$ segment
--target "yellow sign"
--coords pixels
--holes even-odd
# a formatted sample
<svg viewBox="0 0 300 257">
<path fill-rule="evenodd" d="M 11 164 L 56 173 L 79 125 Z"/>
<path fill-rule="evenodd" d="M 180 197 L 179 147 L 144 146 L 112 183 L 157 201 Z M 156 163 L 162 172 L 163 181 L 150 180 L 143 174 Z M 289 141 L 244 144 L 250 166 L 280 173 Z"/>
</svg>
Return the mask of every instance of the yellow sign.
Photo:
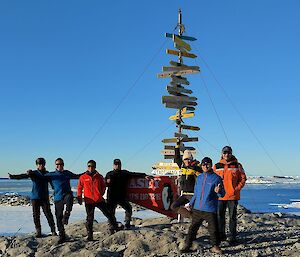
<svg viewBox="0 0 300 257">
<path fill-rule="evenodd" d="M 192 112 L 190 113 L 183 113 L 181 114 L 181 118 L 191 118 L 195 116 L 196 115 Z M 170 120 L 175 120 L 179 119 L 179 114 L 177 113 L 178 114 L 169 117 Z"/>
<path fill-rule="evenodd" d="M 181 47 L 182 47 L 188 51 L 192 50 L 191 49 L 191 46 L 187 43 L 175 35 L 173 35 L 173 41 L 178 45 Z"/>
</svg>

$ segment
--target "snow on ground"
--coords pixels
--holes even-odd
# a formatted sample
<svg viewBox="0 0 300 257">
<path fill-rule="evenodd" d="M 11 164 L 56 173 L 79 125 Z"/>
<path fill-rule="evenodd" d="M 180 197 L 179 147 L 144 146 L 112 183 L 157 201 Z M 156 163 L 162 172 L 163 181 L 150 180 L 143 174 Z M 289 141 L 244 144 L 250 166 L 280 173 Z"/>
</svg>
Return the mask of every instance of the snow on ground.
<svg viewBox="0 0 300 257">
<path fill-rule="evenodd" d="M 32 206 L 0 206 L 0 235 L 5 236 L 29 233 L 35 231 L 32 215 Z M 86 214 L 84 205 L 74 204 L 72 212 L 70 218 L 70 223 L 80 220 L 85 220 Z M 152 218 L 161 217 L 164 215 L 148 210 L 133 212 L 133 217 L 142 218 Z M 41 209 L 41 217 L 42 231 L 46 234 L 51 232 L 46 219 Z M 95 219 L 99 222 L 103 222 L 107 220 L 106 218 L 99 209 L 96 209 L 95 214 Z M 125 213 L 123 209 L 117 209 L 116 213 L 116 217 L 118 221 L 123 223 Z M 55 215 L 54 206 L 50 206 L 55 220 Z"/>
</svg>

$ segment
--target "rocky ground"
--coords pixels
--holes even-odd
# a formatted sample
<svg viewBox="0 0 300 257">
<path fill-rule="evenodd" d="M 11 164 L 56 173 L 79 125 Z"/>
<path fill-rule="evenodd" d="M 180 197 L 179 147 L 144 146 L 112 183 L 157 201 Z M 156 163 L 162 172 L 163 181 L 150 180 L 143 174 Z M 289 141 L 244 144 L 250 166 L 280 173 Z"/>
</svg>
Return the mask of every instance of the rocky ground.
<svg viewBox="0 0 300 257">
<path fill-rule="evenodd" d="M 47 236 L 36 239 L 33 234 L 24 236 L 10 237 L 0 237 L 0 256 L 12 256 L 16 257 L 35 256 L 39 257 L 56 256 L 79 256 L 92 257 L 101 256 L 106 257 L 110 256 L 117 257 L 121 256 L 125 257 L 156 256 L 184 256 L 188 257 L 201 256 L 216 256 L 209 252 L 210 247 L 208 239 L 208 232 L 206 228 L 206 224 L 199 229 L 197 239 L 194 243 L 192 249 L 194 252 L 180 255 L 179 250 L 183 245 L 189 225 L 188 221 L 182 224 L 168 218 L 155 218 L 157 219 L 134 220 L 135 227 L 130 230 L 122 230 L 110 236 L 107 223 L 94 223 L 94 242 L 86 242 L 86 232 L 83 220 L 66 226 L 66 232 L 68 235 L 68 241 L 60 245 L 57 244 L 58 237 L 54 236 Z M 288 214 L 276 213 L 260 214 L 252 213 L 239 206 L 238 215 L 239 245 L 235 246 L 229 246 L 226 242 L 222 242 L 223 256 L 285 256 L 300 257 L 300 217 Z"/>
</svg>

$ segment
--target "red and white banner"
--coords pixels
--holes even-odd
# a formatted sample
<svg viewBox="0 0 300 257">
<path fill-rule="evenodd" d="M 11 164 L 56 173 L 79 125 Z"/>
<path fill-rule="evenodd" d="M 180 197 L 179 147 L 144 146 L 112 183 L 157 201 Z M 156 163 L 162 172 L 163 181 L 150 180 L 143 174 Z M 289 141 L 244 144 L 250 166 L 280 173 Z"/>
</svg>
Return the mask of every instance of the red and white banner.
<svg viewBox="0 0 300 257">
<path fill-rule="evenodd" d="M 173 176 L 154 176 L 154 178 L 149 180 L 142 178 L 134 178 L 130 179 L 128 186 L 128 197 L 129 201 L 136 204 L 157 212 L 163 214 L 172 218 L 176 218 L 177 214 L 170 209 L 171 203 L 177 199 L 177 186 L 175 182 L 177 177 Z"/>
</svg>

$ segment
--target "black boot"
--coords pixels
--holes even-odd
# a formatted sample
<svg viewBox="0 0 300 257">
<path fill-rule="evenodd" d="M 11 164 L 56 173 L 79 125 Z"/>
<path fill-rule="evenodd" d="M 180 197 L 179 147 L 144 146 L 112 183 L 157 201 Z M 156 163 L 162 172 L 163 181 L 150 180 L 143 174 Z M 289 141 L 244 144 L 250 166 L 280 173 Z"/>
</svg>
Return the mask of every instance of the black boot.
<svg viewBox="0 0 300 257">
<path fill-rule="evenodd" d="M 191 249 L 190 249 L 192 245 L 191 243 L 187 242 L 186 242 L 183 247 L 180 251 L 180 253 L 186 253 L 191 252 Z"/>
<path fill-rule="evenodd" d="M 88 231 L 87 236 L 87 240 L 89 241 L 93 241 L 93 231 Z"/>
<path fill-rule="evenodd" d="M 58 244 L 61 244 L 65 242 L 66 241 L 66 237 L 65 232 L 61 232 L 60 231 L 59 236 Z"/>
<path fill-rule="evenodd" d="M 70 216 L 70 212 L 66 211 L 65 210 L 63 217 L 63 223 L 64 225 L 68 225 L 68 221 Z"/>
<path fill-rule="evenodd" d="M 37 238 L 41 238 L 42 237 L 41 228 L 42 227 L 40 227 L 36 228 L 35 238 L 36 237 Z"/>
<path fill-rule="evenodd" d="M 57 236 L 56 230 L 55 227 L 51 227 L 51 235 L 53 236 Z"/>
</svg>

